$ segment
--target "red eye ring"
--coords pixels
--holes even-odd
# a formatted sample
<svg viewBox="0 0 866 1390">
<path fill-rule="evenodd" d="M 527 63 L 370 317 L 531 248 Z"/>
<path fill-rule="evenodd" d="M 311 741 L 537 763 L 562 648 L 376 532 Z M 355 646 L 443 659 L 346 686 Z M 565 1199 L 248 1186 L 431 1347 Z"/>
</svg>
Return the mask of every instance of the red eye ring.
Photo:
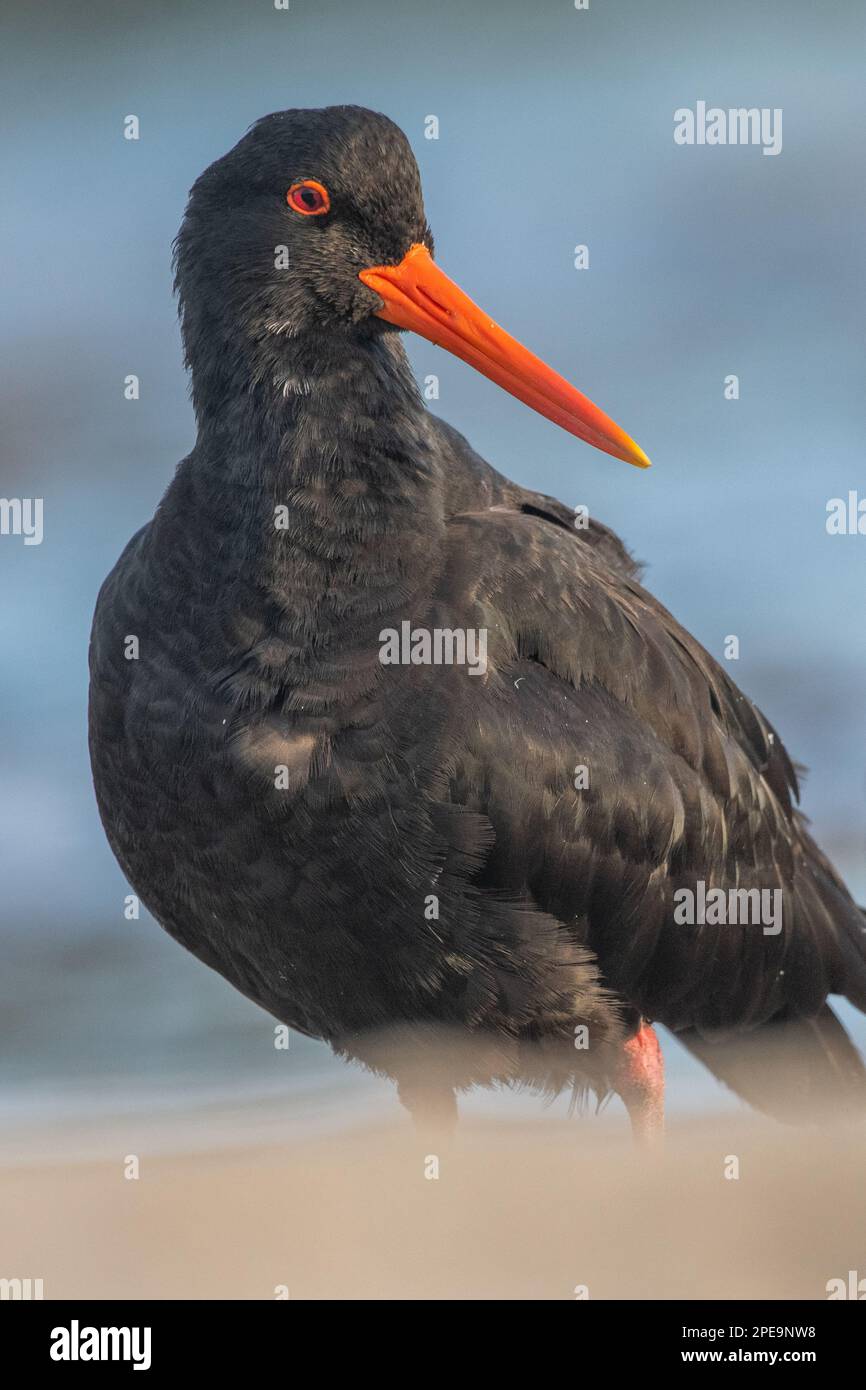
<svg viewBox="0 0 866 1390">
<path fill-rule="evenodd" d="M 286 201 L 293 210 L 306 216 L 322 215 L 330 210 L 330 198 L 326 188 L 319 181 L 308 179 L 297 182 L 290 187 L 286 195 Z"/>
</svg>

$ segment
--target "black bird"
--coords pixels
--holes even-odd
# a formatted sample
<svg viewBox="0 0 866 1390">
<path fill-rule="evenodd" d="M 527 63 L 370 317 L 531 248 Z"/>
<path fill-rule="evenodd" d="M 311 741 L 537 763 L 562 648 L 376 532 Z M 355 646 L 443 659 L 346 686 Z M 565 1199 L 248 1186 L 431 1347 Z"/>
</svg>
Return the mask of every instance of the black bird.
<svg viewBox="0 0 866 1390">
<path fill-rule="evenodd" d="M 784 1111 L 803 1089 L 843 1097 L 864 1094 L 863 1065 L 825 1001 L 837 992 L 866 1009 L 865 919 L 795 810 L 796 772 L 773 728 L 722 669 L 641 585 L 638 569 L 617 537 L 596 521 L 578 530 L 567 506 L 507 481 L 422 404 L 398 331 L 410 327 L 459 355 L 545 416 L 606 452 L 643 466 L 647 458 L 609 418 L 498 328 L 436 267 L 416 164 L 404 135 L 386 116 L 346 106 L 276 113 L 263 119 L 195 182 L 176 246 L 176 283 L 199 435 L 150 522 L 132 538 L 99 594 L 91 643 L 90 741 L 95 788 L 107 836 L 135 891 L 172 936 L 281 1021 L 395 1076 L 405 1103 L 419 1114 L 452 1114 L 455 1090 L 483 1080 L 620 1091 L 642 1132 L 660 1123 L 661 1060 L 650 1019 L 676 1029 L 718 1075 L 756 1104 Z M 780 892 L 781 931 L 761 921 L 679 924 L 680 890 Z M 791 1033 L 798 1049 L 794 1096 L 768 1097 L 765 1078 L 743 1071 L 737 1036 Z"/>
</svg>

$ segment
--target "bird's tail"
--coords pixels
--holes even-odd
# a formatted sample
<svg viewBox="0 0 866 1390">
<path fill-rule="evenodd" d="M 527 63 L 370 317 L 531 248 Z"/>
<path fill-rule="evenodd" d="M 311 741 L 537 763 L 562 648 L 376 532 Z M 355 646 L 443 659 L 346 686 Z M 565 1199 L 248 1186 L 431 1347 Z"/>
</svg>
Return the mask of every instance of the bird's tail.
<svg viewBox="0 0 866 1390">
<path fill-rule="evenodd" d="M 772 1021 L 749 1033 L 712 1041 L 689 1029 L 677 1034 L 678 1040 L 711 1071 L 713 1075 L 749 1105 L 775 1119 L 789 1123 L 866 1115 L 866 1066 L 832 1009 L 827 1004 L 812 1018 L 785 1018 Z"/>
</svg>

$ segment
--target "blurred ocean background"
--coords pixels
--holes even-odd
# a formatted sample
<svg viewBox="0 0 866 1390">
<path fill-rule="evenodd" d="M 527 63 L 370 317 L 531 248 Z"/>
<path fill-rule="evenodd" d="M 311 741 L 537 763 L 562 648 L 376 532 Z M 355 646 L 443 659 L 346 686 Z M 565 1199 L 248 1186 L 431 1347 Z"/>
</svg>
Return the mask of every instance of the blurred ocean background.
<svg viewBox="0 0 866 1390">
<path fill-rule="evenodd" d="M 387 1089 L 303 1038 L 275 1051 L 272 1020 L 172 943 L 149 918 L 124 919 L 125 886 L 97 820 L 86 750 L 86 654 L 97 588 L 130 535 L 147 520 L 194 435 L 171 287 L 170 251 L 191 182 L 266 111 L 353 101 L 385 111 L 407 132 L 420 163 L 439 262 L 492 315 L 611 413 L 646 449 L 656 466 L 644 475 L 582 446 L 447 355 L 417 339 L 407 343 L 419 376 L 439 375 L 437 410 L 507 475 L 589 509 L 614 527 L 648 565 L 646 582 L 718 658 L 728 633 L 741 640 L 732 675 L 774 721 L 793 755 L 811 768 L 803 801 L 820 841 L 866 902 L 866 583 L 866 536 L 828 536 L 826 501 L 865 486 L 863 353 L 866 192 L 862 155 L 865 10 L 856 0 L 819 6 L 804 0 L 695 6 L 692 0 L 592 0 L 588 12 L 567 1 L 295 0 L 282 12 L 268 0 L 92 1 L 84 11 L 52 1 L 2 6 L 3 132 L 2 496 L 44 497 L 44 543 L 0 536 L 2 765 L 0 812 L 0 1100 L 8 1122 L 134 1113 L 149 1105 L 180 1113 L 211 1101 L 270 1097 L 303 1127 L 342 1122 L 365 1106 L 390 1104 Z M 672 113 L 697 104 L 783 108 L 783 153 L 771 159 L 755 147 L 677 147 Z M 734 1104 L 673 1044 L 668 1050 L 671 1107 L 685 1111 Z M 530 1098 L 478 1096 L 472 1107 L 538 1107 Z M 126 374 L 140 376 L 141 400 L 124 400 Z M 724 400 L 724 377 L 739 375 L 740 400 Z M 141 139 L 122 138 L 126 115 L 139 116 Z M 589 246 L 590 269 L 574 270 L 575 245 Z M 428 115 L 439 117 L 439 140 L 423 138 Z M 864 1020 L 842 1010 L 864 1046 Z"/>
</svg>

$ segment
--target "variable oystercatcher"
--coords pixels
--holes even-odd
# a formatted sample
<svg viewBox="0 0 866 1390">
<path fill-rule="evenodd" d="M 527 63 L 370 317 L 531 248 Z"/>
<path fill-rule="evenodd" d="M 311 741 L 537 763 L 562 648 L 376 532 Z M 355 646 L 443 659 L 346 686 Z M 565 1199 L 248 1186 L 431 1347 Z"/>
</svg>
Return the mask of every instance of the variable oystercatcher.
<svg viewBox="0 0 866 1390">
<path fill-rule="evenodd" d="M 416 164 L 404 135 L 387 117 L 351 106 L 268 115 L 195 182 L 176 247 L 177 286 L 199 435 L 152 519 L 129 543 L 99 594 L 91 646 L 90 738 L 95 787 L 107 836 L 135 891 L 172 936 L 283 1022 L 392 1074 L 416 1114 L 453 1114 L 455 1089 L 493 1079 L 620 1092 L 641 1132 L 661 1121 L 661 1060 L 650 1019 L 676 1029 L 718 1075 L 756 1104 L 784 1110 L 759 1071 L 743 1072 L 737 1036 L 795 1037 L 795 1090 L 862 1096 L 864 1068 L 825 1000 L 835 991 L 866 1007 L 865 920 L 796 811 L 797 775 L 773 728 L 722 669 L 643 587 L 624 545 L 598 521 L 578 530 L 567 506 L 507 481 L 422 404 L 398 330 L 411 329 L 452 351 L 557 424 L 612 455 L 645 466 L 644 453 L 604 414 L 496 326 L 435 265 Z"/>
</svg>

